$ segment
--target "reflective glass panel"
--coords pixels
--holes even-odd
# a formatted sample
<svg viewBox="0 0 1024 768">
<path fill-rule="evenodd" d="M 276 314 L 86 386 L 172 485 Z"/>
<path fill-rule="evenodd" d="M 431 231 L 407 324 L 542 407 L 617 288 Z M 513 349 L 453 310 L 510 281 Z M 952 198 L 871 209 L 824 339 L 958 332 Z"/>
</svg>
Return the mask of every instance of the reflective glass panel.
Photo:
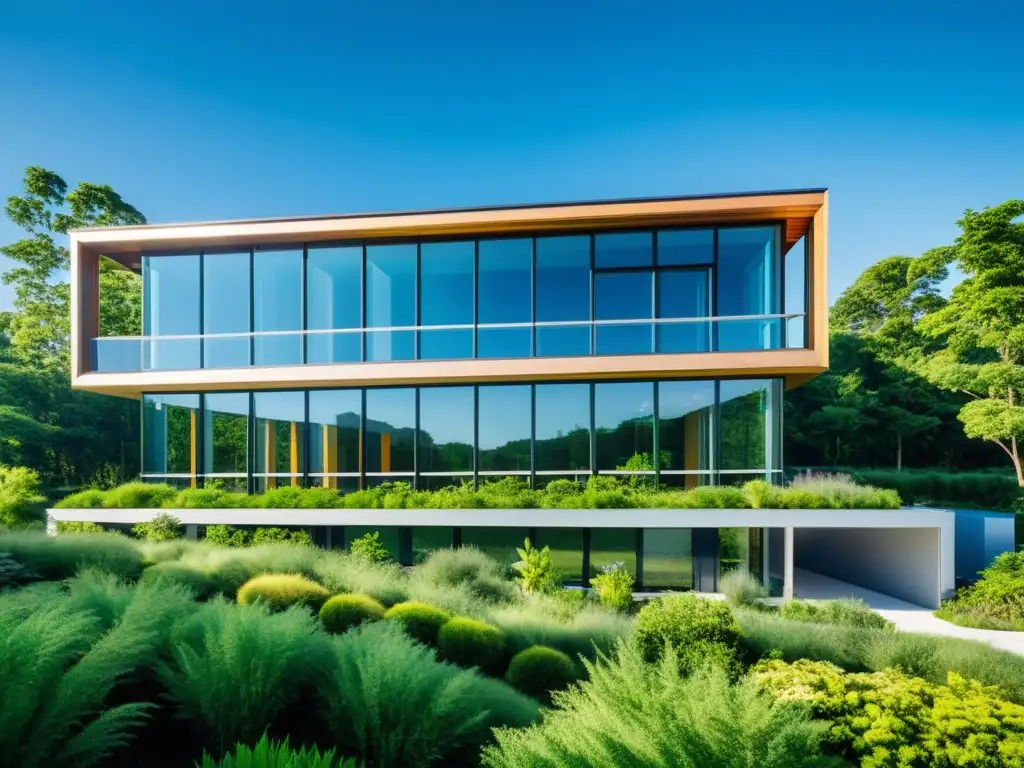
<svg viewBox="0 0 1024 768">
<path fill-rule="evenodd" d="M 714 229 L 680 229 L 678 230 L 662 230 L 657 233 L 657 261 L 659 266 L 666 266 L 712 264 L 714 260 Z"/>
<path fill-rule="evenodd" d="M 479 470 L 484 471 L 529 471 L 531 448 L 531 389 L 529 385 L 513 385 L 509 386 L 480 386 L 478 394 L 478 410 Z"/>
<path fill-rule="evenodd" d="M 305 417 L 305 394 L 300 391 L 287 392 L 257 392 L 253 395 L 256 438 L 256 449 L 254 475 L 263 476 L 257 478 L 257 491 L 285 485 L 301 485 L 303 473 Z"/>
<path fill-rule="evenodd" d="M 597 465 L 598 471 L 624 469 L 631 458 L 646 455 L 647 463 L 653 471 L 653 383 L 649 382 L 595 384 L 595 430 Z"/>
<path fill-rule="evenodd" d="M 194 255 L 142 256 L 143 298 L 143 335 L 148 337 L 176 335 L 200 335 L 200 256 Z M 144 351 L 147 359 L 143 363 L 143 369 L 159 370 L 200 368 L 200 339 L 175 339 L 173 340 L 148 342 Z"/>
<path fill-rule="evenodd" d="M 636 267 L 653 266 L 653 237 L 651 232 L 629 232 L 627 233 L 603 233 L 595 236 L 595 267 L 599 269 L 613 267 Z"/>
<path fill-rule="evenodd" d="M 257 251 L 253 255 L 253 329 L 257 334 L 254 339 L 254 365 L 292 365 L 301 363 L 301 334 L 259 336 L 258 332 L 291 331 L 300 331 L 302 322 L 302 250 L 274 251 Z"/>
<path fill-rule="evenodd" d="M 536 533 L 537 541 L 531 543 L 540 548 L 549 547 L 553 566 L 563 580 L 572 583 L 578 583 L 582 582 L 583 558 L 583 540 L 582 529 L 576 528 L 551 527 L 538 529 Z"/>
<path fill-rule="evenodd" d="M 479 296 L 478 307 L 478 324 L 495 323 L 526 322 L 531 321 L 532 289 L 532 239 L 497 239 L 479 241 L 478 266 L 479 270 L 478 285 Z M 507 355 L 488 355 L 498 357 Z"/>
<path fill-rule="evenodd" d="M 712 414 L 714 410 L 715 386 L 714 381 L 676 381 L 658 383 L 659 391 L 658 418 L 660 465 L 663 470 L 698 472 L 711 470 L 712 442 Z M 687 488 L 703 484 L 700 475 L 685 475 L 681 484 Z"/>
<path fill-rule="evenodd" d="M 427 360 L 447 360 L 471 358 L 473 354 L 473 331 L 469 329 L 462 330 L 454 329 L 443 329 L 419 332 L 419 358 Z"/>
<path fill-rule="evenodd" d="M 350 547 L 352 542 L 368 534 L 378 533 L 380 541 L 388 551 L 394 561 L 398 561 L 400 554 L 400 533 L 397 526 L 344 526 L 346 548 Z"/>
<path fill-rule="evenodd" d="M 536 241 L 536 321 L 590 320 L 590 238 L 586 236 L 539 237 Z"/>
<path fill-rule="evenodd" d="M 416 322 L 416 276 L 417 246 L 412 244 L 367 246 L 366 251 L 366 327 L 395 327 L 414 326 Z"/>
<path fill-rule="evenodd" d="M 477 358 L 508 358 L 531 357 L 531 342 L 532 330 L 528 328 L 480 328 L 477 332 Z"/>
<path fill-rule="evenodd" d="M 574 356 L 590 355 L 591 339 L 591 329 L 590 324 L 585 325 L 562 327 L 536 327 L 536 356 L 541 357 Z"/>
<path fill-rule="evenodd" d="M 717 314 L 724 317 L 733 316 L 775 314 L 779 312 L 780 294 L 780 261 L 777 256 L 776 227 L 750 227 L 746 228 L 724 228 L 719 230 L 718 253 Z M 781 328 L 779 320 L 772 322 L 721 322 L 718 328 L 718 349 L 725 351 L 740 351 L 778 348 Z"/>
<path fill-rule="evenodd" d="M 362 324 L 362 248 L 357 246 L 330 248 L 310 248 L 307 253 L 307 328 L 313 330 L 360 328 Z M 312 333 L 307 335 L 307 363 L 357 362 L 361 360 L 362 335 L 356 333 L 320 334 Z"/>
<path fill-rule="evenodd" d="M 592 528 L 590 532 L 590 552 L 591 576 L 599 574 L 603 566 L 609 566 L 619 563 L 635 580 L 638 576 L 636 566 L 637 530 L 631 529 Z"/>
<path fill-rule="evenodd" d="M 203 361 L 204 367 L 244 367 L 250 365 L 249 311 L 250 287 L 250 252 L 227 254 L 206 254 L 203 258 L 203 334 L 242 334 L 237 336 L 204 339 Z"/>
<path fill-rule="evenodd" d="M 771 380 L 724 380 L 720 382 L 721 456 L 719 467 L 723 470 L 765 469 L 768 444 L 767 433 L 769 423 L 766 417 L 770 409 Z"/>
<path fill-rule="evenodd" d="M 474 387 L 422 387 L 420 391 L 420 433 L 419 472 L 472 472 L 474 449 Z"/>
<path fill-rule="evenodd" d="M 317 390 L 309 392 L 309 408 L 310 450 L 309 469 L 310 474 L 352 473 L 360 471 L 360 431 L 362 390 L 354 389 L 341 390 Z M 319 484 L 327 487 L 338 488 L 342 487 L 340 478 L 326 477 Z"/>
<path fill-rule="evenodd" d="M 412 529 L 412 544 L 413 564 L 419 564 L 433 551 L 452 547 L 453 541 L 453 527 L 437 526 L 419 526 Z"/>
<path fill-rule="evenodd" d="M 710 313 L 710 270 L 696 269 L 692 270 L 663 270 L 658 275 L 658 318 L 693 318 L 708 317 Z M 711 351 L 711 323 L 690 322 L 678 324 L 659 324 L 657 329 L 658 353 L 682 353 Z"/>
<path fill-rule="evenodd" d="M 365 441 L 365 471 L 370 472 L 395 473 L 409 473 L 414 471 L 415 417 L 415 390 L 410 388 L 397 389 L 370 389 L 366 391 Z"/>
<path fill-rule="evenodd" d="M 692 529 L 645 529 L 643 544 L 643 577 L 642 582 L 645 588 L 662 588 L 693 589 L 693 580 Z"/>
<path fill-rule="evenodd" d="M 596 320 L 648 319 L 653 317 L 653 273 L 648 271 L 599 273 L 595 275 Z M 601 325 L 596 327 L 597 354 L 632 354 L 651 353 L 653 343 L 652 326 L 647 324 Z"/>
<path fill-rule="evenodd" d="M 204 417 L 204 471 L 208 474 L 245 474 L 247 470 L 249 397 L 249 393 L 218 393 L 203 395 Z"/>
<path fill-rule="evenodd" d="M 748 571 L 749 563 L 749 528 L 718 528 L 719 580 L 723 576 L 733 571 Z"/>
<path fill-rule="evenodd" d="M 424 243 L 421 247 L 420 259 L 421 313 L 420 321 L 422 325 L 456 325 L 473 323 L 474 280 L 474 259 L 475 243 L 471 240 L 458 242 Z"/>
<path fill-rule="evenodd" d="M 199 395 L 170 395 L 160 394 L 156 395 L 144 395 L 142 401 L 142 413 L 143 473 L 154 474 L 194 474 L 198 472 L 197 457 Z"/>
<path fill-rule="evenodd" d="M 412 331 L 367 331 L 366 335 L 366 360 L 376 362 L 411 360 L 415 359 L 415 339 L 416 333 Z"/>
<path fill-rule="evenodd" d="M 523 546 L 524 541 L 528 535 L 527 528 L 501 527 L 463 527 L 462 532 L 462 545 L 476 547 L 503 564 L 510 564 L 519 560 L 516 549 Z"/>
<path fill-rule="evenodd" d="M 536 471 L 555 471 L 590 470 L 590 387 L 586 384 L 551 384 L 536 386 L 535 439 Z"/>
<path fill-rule="evenodd" d="M 784 313 L 807 313 L 807 293 L 808 287 L 806 282 L 807 264 L 806 238 L 801 238 L 785 255 L 784 276 L 785 280 Z M 786 347 L 791 348 L 801 348 L 805 346 L 806 330 L 806 317 L 797 317 L 786 320 Z"/>
</svg>

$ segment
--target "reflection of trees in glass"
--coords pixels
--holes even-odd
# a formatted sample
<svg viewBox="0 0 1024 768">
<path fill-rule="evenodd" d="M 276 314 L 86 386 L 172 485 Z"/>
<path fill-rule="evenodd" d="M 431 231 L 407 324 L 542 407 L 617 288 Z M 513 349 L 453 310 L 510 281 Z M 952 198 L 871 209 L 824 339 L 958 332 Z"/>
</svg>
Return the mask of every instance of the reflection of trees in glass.
<svg viewBox="0 0 1024 768">
<path fill-rule="evenodd" d="M 192 410 L 185 408 L 165 405 L 166 411 L 166 428 L 167 472 L 174 474 L 186 474 L 192 472 Z M 159 418 L 159 411 L 154 413 Z"/>
<path fill-rule="evenodd" d="M 388 434 L 390 442 L 390 472 L 412 472 L 414 464 L 414 451 L 416 432 L 414 427 L 394 427 L 390 423 L 367 418 L 365 428 L 366 452 L 366 471 L 375 472 L 383 471 L 381 463 L 382 453 L 382 434 Z"/>
<path fill-rule="evenodd" d="M 473 446 L 467 443 L 455 442 L 437 444 L 427 431 L 420 431 L 420 471 L 473 471 Z"/>
<path fill-rule="evenodd" d="M 212 413 L 210 418 L 211 428 L 212 461 L 210 462 L 213 472 L 222 473 L 245 473 L 247 468 L 247 417 L 232 414 Z"/>
<path fill-rule="evenodd" d="M 628 463 L 632 457 L 638 454 L 647 454 L 649 458 L 653 447 L 653 418 L 650 414 L 622 421 L 616 428 L 605 428 L 599 427 L 596 431 L 598 468 L 605 470 L 615 469 Z"/>
<path fill-rule="evenodd" d="M 748 542 L 748 528 L 718 528 L 718 539 L 720 570 L 720 576 L 735 570 L 745 569 L 747 564 Z"/>
<path fill-rule="evenodd" d="M 479 455 L 480 471 L 506 470 L 511 471 L 530 471 L 530 438 L 516 440 L 510 441 L 503 445 L 490 449 L 481 449 Z"/>
<path fill-rule="evenodd" d="M 578 427 L 566 433 L 557 432 L 554 437 L 536 440 L 536 449 L 537 469 L 542 470 L 572 470 L 589 469 L 590 463 L 590 430 L 584 427 Z"/>
<path fill-rule="evenodd" d="M 767 404 L 767 391 L 760 390 L 726 400 L 724 394 L 720 409 L 721 425 L 721 469 L 757 469 L 764 468 L 766 451 L 765 436 L 765 415 Z"/>
</svg>

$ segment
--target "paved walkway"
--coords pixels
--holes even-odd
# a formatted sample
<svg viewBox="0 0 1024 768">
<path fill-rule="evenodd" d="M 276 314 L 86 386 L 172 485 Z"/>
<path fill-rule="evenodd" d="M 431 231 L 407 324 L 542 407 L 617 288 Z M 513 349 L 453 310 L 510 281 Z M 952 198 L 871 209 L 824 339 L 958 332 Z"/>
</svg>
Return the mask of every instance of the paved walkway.
<svg viewBox="0 0 1024 768">
<path fill-rule="evenodd" d="M 852 597 L 861 599 L 879 614 L 895 624 L 897 630 L 981 641 L 1000 649 L 1024 655 L 1024 632 L 1009 632 L 961 627 L 937 618 L 927 609 L 880 593 L 801 569 L 794 569 L 794 590 L 797 597 L 812 600 L 822 600 Z"/>
</svg>

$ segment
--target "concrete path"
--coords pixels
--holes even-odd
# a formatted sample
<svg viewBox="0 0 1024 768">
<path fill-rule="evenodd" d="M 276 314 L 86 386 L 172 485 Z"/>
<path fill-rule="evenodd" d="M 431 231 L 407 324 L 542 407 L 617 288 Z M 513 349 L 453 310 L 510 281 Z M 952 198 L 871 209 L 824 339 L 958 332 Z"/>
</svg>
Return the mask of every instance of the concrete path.
<svg viewBox="0 0 1024 768">
<path fill-rule="evenodd" d="M 845 597 L 859 598 L 878 613 L 895 624 L 897 630 L 981 641 L 1000 649 L 1024 655 L 1024 632 L 1011 632 L 960 627 L 935 617 L 928 609 L 864 588 L 801 569 L 794 569 L 795 593 L 798 598 L 813 600 L 827 600 Z"/>
</svg>

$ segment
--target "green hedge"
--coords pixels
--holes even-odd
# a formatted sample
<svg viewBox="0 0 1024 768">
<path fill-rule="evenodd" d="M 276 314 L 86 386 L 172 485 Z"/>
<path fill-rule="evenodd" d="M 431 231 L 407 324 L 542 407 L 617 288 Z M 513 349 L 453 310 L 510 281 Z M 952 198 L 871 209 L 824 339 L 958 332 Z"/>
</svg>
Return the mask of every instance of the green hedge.
<svg viewBox="0 0 1024 768">
<path fill-rule="evenodd" d="M 999 555 L 991 565 L 980 573 L 980 579 L 974 584 L 959 591 L 954 599 L 946 602 L 936 612 L 937 616 L 958 625 L 976 628 L 1015 631 L 1024 631 L 1024 552 L 1008 552 Z"/>
<path fill-rule="evenodd" d="M 637 616 L 635 637 L 640 651 L 649 663 L 658 662 L 668 646 L 676 653 L 680 669 L 685 672 L 693 671 L 710 659 L 718 661 L 727 669 L 736 671 L 742 631 L 727 603 L 689 594 L 667 596 L 650 602 L 641 609 Z"/>
<path fill-rule="evenodd" d="M 520 691 L 543 701 L 550 701 L 551 692 L 566 688 L 578 677 L 574 663 L 568 655 L 556 649 L 537 645 L 519 652 L 511 659 L 507 675 L 508 682 Z"/>
<path fill-rule="evenodd" d="M 466 617 L 455 617 L 442 626 L 438 635 L 438 646 L 442 655 L 446 660 L 465 667 L 478 667 L 485 671 L 493 673 L 499 670 L 505 657 L 505 638 L 500 629 L 490 624 Z"/>
<path fill-rule="evenodd" d="M 774 488 L 761 481 L 753 481 L 742 487 L 724 486 L 706 486 L 688 490 L 654 490 L 609 476 L 594 476 L 583 486 L 569 480 L 555 480 L 543 489 L 532 489 L 520 478 L 507 478 L 482 484 L 476 491 L 468 484 L 431 491 L 414 490 L 408 482 L 385 483 L 374 488 L 342 494 L 330 489 L 289 487 L 270 490 L 260 495 L 235 494 L 213 489 L 190 489 L 178 491 L 168 486 L 132 483 L 106 491 L 91 489 L 67 496 L 55 505 L 59 508 L 307 508 L 322 509 L 345 508 L 552 508 L 793 508 L 898 508 L 902 501 L 897 493 L 840 480 L 820 489 L 806 487 L 789 489 Z"/>
<path fill-rule="evenodd" d="M 451 615 L 442 609 L 425 603 L 409 601 L 395 605 L 386 612 L 385 618 L 399 623 L 410 637 L 428 645 L 436 645 L 438 635 L 442 626 L 450 620 Z"/>
<path fill-rule="evenodd" d="M 322 586 L 305 577 L 294 574 L 265 574 L 252 578 L 244 583 L 238 591 L 237 602 L 244 605 L 260 602 L 275 610 L 282 610 L 293 605 L 306 605 L 318 610 L 330 596 L 330 592 Z"/>
<path fill-rule="evenodd" d="M 354 594 L 345 594 L 332 597 L 326 601 L 320 609 L 319 616 L 325 629 L 332 634 L 341 634 L 362 624 L 381 619 L 385 614 L 385 609 L 378 601 L 366 595 Z"/>
</svg>

